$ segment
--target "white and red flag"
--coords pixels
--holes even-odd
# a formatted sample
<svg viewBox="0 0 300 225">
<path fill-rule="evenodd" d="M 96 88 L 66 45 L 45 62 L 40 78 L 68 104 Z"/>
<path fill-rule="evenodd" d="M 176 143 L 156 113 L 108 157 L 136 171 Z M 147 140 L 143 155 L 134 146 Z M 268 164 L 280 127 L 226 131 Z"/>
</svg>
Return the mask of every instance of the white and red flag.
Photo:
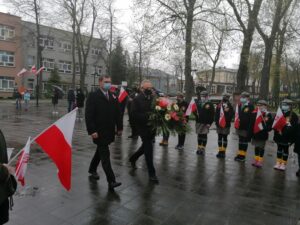
<svg viewBox="0 0 300 225">
<path fill-rule="evenodd" d="M 282 111 L 280 107 L 279 107 L 276 114 L 272 127 L 273 129 L 279 131 L 277 132 L 281 132 L 283 128 L 284 128 L 287 123 L 287 122 Z"/>
<path fill-rule="evenodd" d="M 27 72 L 28 71 L 24 68 L 16 75 L 19 77 L 24 76 Z"/>
<path fill-rule="evenodd" d="M 191 99 L 191 100 L 187 109 L 185 113 L 185 116 L 190 116 L 192 112 L 195 112 L 197 108 L 196 109 L 196 104 L 194 99 Z"/>
<path fill-rule="evenodd" d="M 36 67 L 34 64 L 31 68 L 30 72 L 34 74 L 37 72 Z"/>
<path fill-rule="evenodd" d="M 234 127 L 237 129 L 239 129 L 240 125 L 239 112 L 239 106 L 240 105 L 236 104 L 235 116 L 234 123 Z"/>
<path fill-rule="evenodd" d="M 128 95 L 127 91 L 122 87 L 121 86 L 120 92 L 118 98 L 118 100 L 120 103 L 123 102 Z"/>
<path fill-rule="evenodd" d="M 43 67 L 39 68 L 40 69 L 36 71 L 35 74 L 36 75 L 37 75 L 45 69 L 45 67 L 41 66 Z"/>
<path fill-rule="evenodd" d="M 77 108 L 75 109 L 61 118 L 45 130 L 35 138 L 35 142 L 44 150 L 53 161 L 56 165 L 58 169 L 58 176 L 61 183 L 68 191 L 71 189 L 71 178 L 72 156 L 72 139 L 75 122 L 76 118 Z"/>
<path fill-rule="evenodd" d="M 219 121 L 219 125 L 221 128 L 225 128 L 226 124 L 226 121 L 224 112 L 222 104 L 220 104 L 220 112 Z"/>
<path fill-rule="evenodd" d="M 23 187 L 25 184 L 25 176 L 28 164 L 29 158 L 30 148 L 31 142 L 30 137 L 29 137 L 27 142 L 19 157 L 17 162 L 15 171 L 15 175 L 17 179 L 22 185 Z"/>
<path fill-rule="evenodd" d="M 264 121 L 262 113 L 260 109 L 258 107 L 257 112 L 256 118 L 253 129 L 254 134 L 255 134 L 261 131 L 262 129 L 263 131 L 263 123 Z"/>
</svg>

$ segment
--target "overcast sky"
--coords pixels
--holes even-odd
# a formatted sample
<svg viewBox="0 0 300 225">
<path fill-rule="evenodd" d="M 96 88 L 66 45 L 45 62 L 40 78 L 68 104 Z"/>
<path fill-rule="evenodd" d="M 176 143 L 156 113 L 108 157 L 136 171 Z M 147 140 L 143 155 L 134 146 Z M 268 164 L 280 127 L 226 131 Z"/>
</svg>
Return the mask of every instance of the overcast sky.
<svg viewBox="0 0 300 225">
<path fill-rule="evenodd" d="M 116 7 L 117 13 L 116 11 L 117 23 L 117 27 L 125 37 L 128 36 L 129 31 L 128 30 L 129 25 L 133 22 L 134 18 L 132 18 L 131 7 L 131 0 L 116 0 L 115 9 Z M 239 58 L 239 53 L 235 51 L 233 51 L 225 54 L 226 56 L 221 58 L 219 64 L 218 62 L 218 66 L 225 66 L 228 68 L 233 68 L 237 67 L 238 62 Z M 152 62 L 152 67 L 156 67 L 156 68 L 164 70 L 168 70 L 168 72 L 172 72 L 173 69 L 171 65 L 166 65 L 166 62 L 163 62 L 159 63 L 159 59 L 156 58 L 158 57 L 153 57 L 155 58 Z M 8 12 L 13 13 L 14 11 L 9 8 L 9 4 L 7 0 L 0 0 L 0 11 L 3 12 L 7 13 Z M 123 42 L 126 48 L 131 52 L 135 51 L 134 50 L 132 46 L 131 41 L 130 39 L 126 38 Z"/>
</svg>

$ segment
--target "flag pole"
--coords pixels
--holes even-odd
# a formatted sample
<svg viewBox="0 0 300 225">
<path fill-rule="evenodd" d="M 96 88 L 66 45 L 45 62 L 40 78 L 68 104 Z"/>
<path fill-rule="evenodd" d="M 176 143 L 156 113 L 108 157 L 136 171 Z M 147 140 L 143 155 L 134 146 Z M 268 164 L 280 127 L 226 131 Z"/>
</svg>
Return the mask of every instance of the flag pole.
<svg viewBox="0 0 300 225">
<path fill-rule="evenodd" d="M 9 166 L 22 152 L 23 148 L 12 158 L 11 158 L 7 164 Z M 52 126 L 52 124 L 46 128 L 35 137 L 32 139 L 31 140 L 30 145 L 45 131 Z M 77 111 L 78 109 L 78 107 L 77 107 L 70 112 L 66 114 L 62 117 L 56 121 L 56 122 L 60 120 L 67 115 Z"/>
</svg>

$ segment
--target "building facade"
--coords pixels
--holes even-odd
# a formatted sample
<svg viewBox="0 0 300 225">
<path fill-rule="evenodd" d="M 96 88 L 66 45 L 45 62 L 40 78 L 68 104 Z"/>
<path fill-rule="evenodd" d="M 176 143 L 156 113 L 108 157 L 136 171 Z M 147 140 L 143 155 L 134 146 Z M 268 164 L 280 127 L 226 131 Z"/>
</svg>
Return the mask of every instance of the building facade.
<svg viewBox="0 0 300 225">
<path fill-rule="evenodd" d="M 40 29 L 41 36 L 39 44 L 42 48 L 42 63 L 45 68 L 42 75 L 43 83 L 43 90 L 45 90 L 51 73 L 56 67 L 61 79 L 61 86 L 66 92 L 71 86 L 73 75 L 72 50 L 72 32 L 70 32 L 46 26 L 41 26 Z M 106 68 L 103 59 L 104 49 L 106 42 L 100 39 L 93 38 L 91 44 L 89 54 L 87 58 L 87 68 L 85 80 L 85 89 L 89 91 L 98 84 L 98 77 L 106 73 Z M 30 69 L 34 65 L 36 64 L 37 46 L 35 34 L 36 34 L 36 24 L 22 21 L 22 48 L 24 63 L 24 68 Z M 24 85 L 29 88 L 33 89 L 35 85 L 35 75 L 25 77 Z M 80 74 L 77 51 L 76 52 L 76 76 L 75 78 L 76 86 L 79 86 Z"/>
<path fill-rule="evenodd" d="M 235 69 L 230 69 L 223 67 L 219 67 L 221 68 L 216 68 L 214 81 L 212 85 L 211 94 L 220 95 L 224 93 L 229 93 L 231 94 L 235 92 L 237 81 L 237 70 Z M 212 75 L 212 69 L 208 69 L 210 70 L 203 70 L 196 73 L 195 83 L 196 85 L 197 86 L 206 88 L 208 90 Z M 252 92 L 252 86 L 248 85 L 247 84 L 245 92 L 246 91 Z M 250 77 L 247 83 L 252 83 L 252 81 Z"/>
<path fill-rule="evenodd" d="M 20 80 L 16 78 L 16 74 L 21 70 L 23 62 L 22 51 L 22 44 L 20 38 L 22 35 L 21 22 L 21 18 L 13 15 L 2 13 L 0 11 L 0 97 L 11 97 L 14 89 L 20 82 Z"/>
</svg>

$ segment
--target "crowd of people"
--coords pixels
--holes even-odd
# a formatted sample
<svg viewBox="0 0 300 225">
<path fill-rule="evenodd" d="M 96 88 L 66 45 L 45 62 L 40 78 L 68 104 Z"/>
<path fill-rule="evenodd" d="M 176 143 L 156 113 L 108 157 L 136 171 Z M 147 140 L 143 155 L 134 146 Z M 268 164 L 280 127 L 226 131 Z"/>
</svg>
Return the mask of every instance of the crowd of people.
<svg viewBox="0 0 300 225">
<path fill-rule="evenodd" d="M 204 157 L 208 140 L 208 134 L 213 123 L 215 123 L 218 137 L 218 150 L 216 157 L 220 159 L 225 159 L 228 143 L 228 136 L 230 133 L 232 124 L 234 124 L 239 140 L 237 148 L 238 150 L 234 159 L 236 162 L 245 162 L 249 143 L 254 146 L 254 157 L 252 165 L 257 168 L 262 168 L 266 142 L 269 138 L 269 133 L 274 129 L 274 140 L 277 145 L 277 159 L 273 169 L 281 171 L 286 170 L 289 154 L 289 147 L 294 143 L 294 151 L 298 154 L 299 164 L 300 166 L 300 127 L 297 114 L 293 112 L 293 103 L 290 99 L 285 99 L 279 104 L 286 122 L 284 126 L 280 131 L 272 128 L 275 115 L 268 111 L 268 103 L 264 100 L 258 100 L 254 105 L 250 100 L 250 94 L 246 92 L 242 92 L 234 108 L 230 100 L 230 95 L 225 93 L 219 103 L 215 106 L 211 101 L 207 91 L 201 91 L 195 100 L 196 109 L 192 114 L 195 121 L 198 145 L 196 149 L 196 154 Z M 98 180 L 97 166 L 102 160 L 102 165 L 107 177 L 108 182 L 111 189 L 112 189 L 122 184 L 115 180 L 109 157 L 109 144 L 113 142 L 115 137 L 115 131 L 120 136 L 123 126 L 123 117 L 125 109 L 124 103 L 120 104 L 118 102 L 116 93 L 111 93 L 111 79 L 107 75 L 99 79 L 100 89 L 94 93 L 90 94 L 87 100 L 85 117 L 88 132 L 97 146 L 96 152 L 92 160 L 89 171 L 91 178 Z M 150 81 L 146 80 L 141 83 L 141 88 L 130 92 L 125 105 L 127 105 L 129 120 L 132 132 L 128 138 L 136 139 L 139 135 L 143 143 L 138 150 L 130 156 L 129 161 L 133 169 L 136 169 L 136 161 L 144 154 L 150 181 L 156 183 L 159 181 L 157 177 L 153 161 L 153 150 L 156 133 L 154 129 L 149 125 L 149 115 L 153 110 L 153 101 L 158 97 Z M 176 99 L 178 105 L 181 111 L 186 112 L 189 106 L 188 102 L 185 102 L 183 93 L 178 93 Z M 186 134 L 179 134 L 176 149 L 183 150 L 185 141 Z M 160 143 L 161 146 L 168 146 L 169 133 L 164 133 L 162 141 Z M 258 113 L 261 118 L 258 131 L 255 130 Z M 220 125 L 220 115 L 224 116 L 224 124 Z M 300 167 L 295 175 L 300 176 Z M 235 121 L 237 117 L 239 121 Z"/>
</svg>

